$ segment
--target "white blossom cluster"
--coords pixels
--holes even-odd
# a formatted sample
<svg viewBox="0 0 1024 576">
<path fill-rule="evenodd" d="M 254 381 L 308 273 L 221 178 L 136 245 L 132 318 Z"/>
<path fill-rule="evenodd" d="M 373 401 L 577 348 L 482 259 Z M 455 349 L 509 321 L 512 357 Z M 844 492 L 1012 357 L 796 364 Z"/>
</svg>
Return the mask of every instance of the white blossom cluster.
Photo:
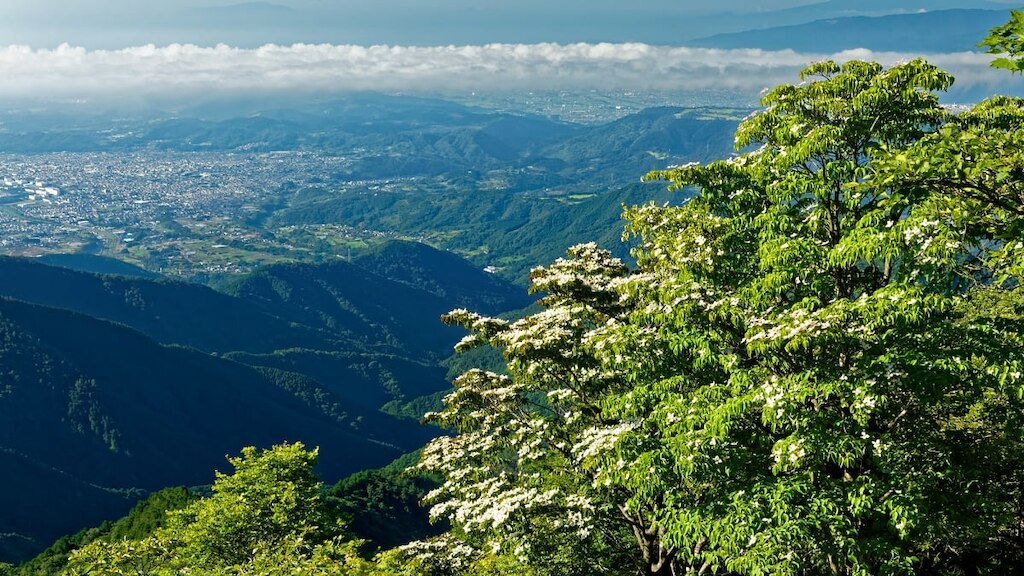
<svg viewBox="0 0 1024 576">
<path fill-rule="evenodd" d="M 772 455 L 777 465 L 784 467 L 789 467 L 797 464 L 807 455 L 804 439 L 798 439 L 794 440 L 788 439 L 776 443 L 772 451 Z"/>
<path fill-rule="evenodd" d="M 773 376 L 763 383 L 761 388 L 755 396 L 756 400 L 763 401 L 766 411 L 773 414 L 776 420 L 781 419 L 785 413 L 785 390 L 778 384 L 778 378 Z"/>
<path fill-rule="evenodd" d="M 623 435 L 636 429 L 637 424 L 633 422 L 623 422 L 618 424 L 607 426 L 594 426 L 585 430 L 578 442 L 573 446 L 572 450 L 578 461 L 582 462 L 595 457 L 613 449 Z"/>
<path fill-rule="evenodd" d="M 478 553 L 475 549 L 464 542 L 456 538 L 449 533 L 427 540 L 414 541 L 398 547 L 397 550 L 404 556 L 421 560 L 430 564 L 441 565 L 450 570 L 464 570 L 469 568 L 471 562 Z"/>
<path fill-rule="evenodd" d="M 601 249 L 593 242 L 570 247 L 568 251 L 569 258 L 560 258 L 550 265 L 532 269 L 530 275 L 534 292 L 544 291 L 561 294 L 568 287 L 596 292 L 607 292 L 609 282 L 613 279 L 623 276 L 627 270 L 626 266 L 608 251 Z"/>
<path fill-rule="evenodd" d="M 860 412 L 868 416 L 875 408 L 878 403 L 878 398 L 861 387 L 857 387 L 853 389 L 854 401 L 851 408 L 854 412 Z M 874 381 L 869 379 L 865 384 L 873 385 Z"/>
<path fill-rule="evenodd" d="M 762 341 L 772 343 L 789 341 L 799 337 L 812 338 L 818 336 L 833 327 L 833 321 L 829 317 L 830 310 L 809 311 L 805 309 L 795 309 L 784 312 L 772 317 L 755 317 L 750 319 L 748 323 L 749 329 L 744 341 L 747 345 Z"/>
<path fill-rule="evenodd" d="M 511 356 L 527 356 L 535 352 L 542 351 L 558 353 L 567 352 L 566 346 L 572 337 L 583 332 L 586 328 L 583 319 L 571 309 L 566 307 L 557 307 L 547 309 L 528 317 L 515 322 L 497 338 L 497 342 L 508 351 Z"/>
<path fill-rule="evenodd" d="M 467 531 L 483 531 L 499 528 L 515 514 L 536 508 L 549 506 L 555 503 L 559 495 L 558 490 L 519 486 L 511 483 L 504 477 L 496 478 L 492 477 L 461 488 L 459 498 L 452 498 L 433 506 L 430 512 L 432 518 L 448 517 Z"/>
<path fill-rule="evenodd" d="M 474 312 L 469 311 L 463 308 L 459 308 L 451 311 L 442 318 L 445 323 L 462 326 L 467 329 L 473 334 L 485 339 L 503 331 L 507 328 L 508 322 L 502 319 L 484 316 Z"/>
</svg>

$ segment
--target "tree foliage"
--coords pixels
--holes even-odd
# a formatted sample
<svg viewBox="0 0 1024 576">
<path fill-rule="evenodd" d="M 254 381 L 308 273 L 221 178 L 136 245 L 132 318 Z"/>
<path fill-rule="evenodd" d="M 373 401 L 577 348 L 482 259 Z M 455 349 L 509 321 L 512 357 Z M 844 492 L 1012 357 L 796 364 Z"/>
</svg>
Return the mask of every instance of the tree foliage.
<svg viewBox="0 0 1024 576">
<path fill-rule="evenodd" d="M 991 66 L 1009 70 L 1015 73 L 1024 71 L 1024 33 L 1024 11 L 1011 10 L 1011 20 L 1006 23 L 993 29 L 989 35 L 978 46 L 984 48 L 989 53 L 1001 55 L 992 62 Z"/>
<path fill-rule="evenodd" d="M 158 529 L 150 536 L 141 540 L 97 541 L 73 553 L 65 575 L 167 575 L 184 573 L 205 575 L 368 574 L 372 566 L 357 555 L 358 541 L 343 539 L 343 527 L 322 500 L 320 483 L 313 471 L 318 450 L 307 451 L 301 443 L 282 444 L 264 452 L 251 447 L 243 449 L 241 456 L 228 458 L 235 470 L 233 474 L 217 474 L 211 497 L 196 501 L 180 510 L 170 512 L 166 526 Z"/>
<path fill-rule="evenodd" d="M 458 432 L 428 444 L 419 467 L 444 475 L 446 482 L 431 495 L 434 513 L 455 526 L 445 541 L 426 541 L 405 548 L 428 572 L 475 572 L 508 561 L 524 573 L 609 572 L 775 574 L 898 574 L 1011 569 L 1024 555 L 1022 497 L 1020 277 L 1022 263 L 1018 101 L 999 97 L 957 117 L 940 106 L 936 93 L 950 86 L 953 77 L 919 59 L 888 68 L 870 62 L 816 63 L 803 70 L 800 85 L 781 85 L 763 96 L 764 109 L 740 124 L 735 143 L 744 152 L 724 161 L 677 167 L 648 175 L 697 192 L 684 206 L 643 205 L 626 209 L 627 236 L 640 240 L 633 272 L 594 245 L 577 246 L 567 257 L 532 273 L 545 310 L 513 323 L 457 309 L 446 318 L 471 330 L 460 349 L 487 343 L 504 351 L 509 374 L 467 371 L 432 419 Z"/>
</svg>

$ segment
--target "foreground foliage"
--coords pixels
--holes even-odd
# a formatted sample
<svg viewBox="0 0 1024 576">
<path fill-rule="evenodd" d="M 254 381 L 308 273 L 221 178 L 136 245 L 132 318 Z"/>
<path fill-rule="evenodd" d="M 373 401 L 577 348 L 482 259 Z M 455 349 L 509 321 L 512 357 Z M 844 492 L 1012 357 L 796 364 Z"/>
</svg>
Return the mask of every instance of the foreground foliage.
<svg viewBox="0 0 1024 576">
<path fill-rule="evenodd" d="M 425 541 L 405 548 L 425 572 L 564 574 L 580 573 L 819 574 L 1004 573 L 1024 561 L 1022 405 L 1022 225 L 1021 100 L 996 97 L 957 117 L 942 109 L 935 94 L 951 85 L 952 77 L 920 59 L 887 69 L 871 62 L 817 63 L 801 72 L 802 84 L 780 86 L 763 97 L 764 110 L 741 123 L 735 144 L 746 151 L 728 160 L 674 168 L 648 175 L 699 192 L 682 207 L 643 205 L 626 210 L 627 235 L 639 239 L 635 272 L 593 245 L 577 246 L 562 260 L 533 272 L 533 291 L 544 293 L 544 311 L 512 323 L 458 309 L 446 318 L 473 331 L 460 347 L 489 344 L 505 351 L 509 376 L 477 370 L 463 374 L 434 420 L 459 432 L 428 444 L 419 467 L 445 475 L 446 482 L 431 495 L 434 513 L 455 526 L 446 541 Z"/>
<path fill-rule="evenodd" d="M 84 529 L 74 534 L 60 538 L 52 545 L 34 558 L 12 569 L 11 573 L 20 576 L 49 576 L 60 572 L 67 564 L 70 554 L 76 550 L 96 541 L 116 542 L 123 540 L 141 540 L 151 535 L 159 528 L 165 525 L 167 512 L 185 507 L 197 498 L 184 487 L 172 487 L 155 492 L 139 503 L 124 517 L 114 522 L 105 522 L 97 527 Z"/>
<path fill-rule="evenodd" d="M 301 443 L 277 446 L 267 452 L 245 447 L 240 457 L 228 458 L 236 472 L 229 475 L 218 473 L 211 496 L 169 513 L 166 525 L 145 538 L 95 542 L 73 553 L 63 574 L 75 575 L 200 574 L 218 575 L 275 574 L 356 574 L 368 572 L 370 564 L 357 555 L 358 541 L 343 539 L 344 530 L 339 520 L 322 501 L 320 483 L 313 471 L 318 451 L 306 451 Z"/>
</svg>

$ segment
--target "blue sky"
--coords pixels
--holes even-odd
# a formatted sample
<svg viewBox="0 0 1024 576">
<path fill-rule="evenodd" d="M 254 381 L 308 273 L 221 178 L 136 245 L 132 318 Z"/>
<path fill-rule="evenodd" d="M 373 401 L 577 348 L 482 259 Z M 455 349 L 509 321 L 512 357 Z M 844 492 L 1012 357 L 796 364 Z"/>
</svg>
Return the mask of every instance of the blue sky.
<svg viewBox="0 0 1024 576">
<path fill-rule="evenodd" d="M 764 25 L 764 14 L 795 7 L 782 22 L 843 14 L 873 13 L 956 7 L 996 7 L 1013 5 L 1004 0 L 843 0 L 821 1 L 797 0 L 645 0 L 641 2 L 616 0 L 276 0 L 272 2 L 233 2 L 229 0 L 179 0 L 160 2 L 141 0 L 0 0 L 0 45 L 24 44 L 36 47 L 53 47 L 65 42 L 89 48 L 116 48 L 145 44 L 193 43 L 201 45 L 227 44 L 248 47 L 271 43 L 391 44 L 429 46 L 455 44 L 632 41 L 659 44 L 675 44 L 687 38 Z"/>
</svg>

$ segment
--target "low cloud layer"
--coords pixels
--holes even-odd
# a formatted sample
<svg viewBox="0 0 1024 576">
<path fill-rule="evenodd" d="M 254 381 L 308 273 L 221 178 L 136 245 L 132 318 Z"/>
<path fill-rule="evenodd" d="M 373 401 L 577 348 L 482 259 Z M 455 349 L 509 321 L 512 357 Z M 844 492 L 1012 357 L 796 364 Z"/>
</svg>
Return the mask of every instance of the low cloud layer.
<svg viewBox="0 0 1024 576">
<path fill-rule="evenodd" d="M 808 62 L 825 58 L 874 60 L 889 65 L 912 58 L 916 55 L 853 50 L 835 54 L 807 54 L 790 51 L 726 50 L 652 46 L 638 43 L 617 44 L 504 44 L 434 47 L 327 45 L 302 44 L 242 49 L 228 46 L 202 47 L 192 45 L 144 46 L 115 50 L 90 50 L 64 45 L 52 50 L 13 46 L 0 49 L 0 97 L 12 98 L 101 100 L 126 96 L 168 99 L 196 95 L 271 92 L 329 93 L 356 90 L 412 91 L 530 89 L 631 89 L 676 90 L 731 89 L 755 91 L 783 82 L 797 81 L 796 72 Z M 994 86 L 1010 81 L 1009 74 L 989 68 L 990 56 L 966 52 L 926 55 L 931 62 L 955 74 L 958 86 Z"/>
</svg>

